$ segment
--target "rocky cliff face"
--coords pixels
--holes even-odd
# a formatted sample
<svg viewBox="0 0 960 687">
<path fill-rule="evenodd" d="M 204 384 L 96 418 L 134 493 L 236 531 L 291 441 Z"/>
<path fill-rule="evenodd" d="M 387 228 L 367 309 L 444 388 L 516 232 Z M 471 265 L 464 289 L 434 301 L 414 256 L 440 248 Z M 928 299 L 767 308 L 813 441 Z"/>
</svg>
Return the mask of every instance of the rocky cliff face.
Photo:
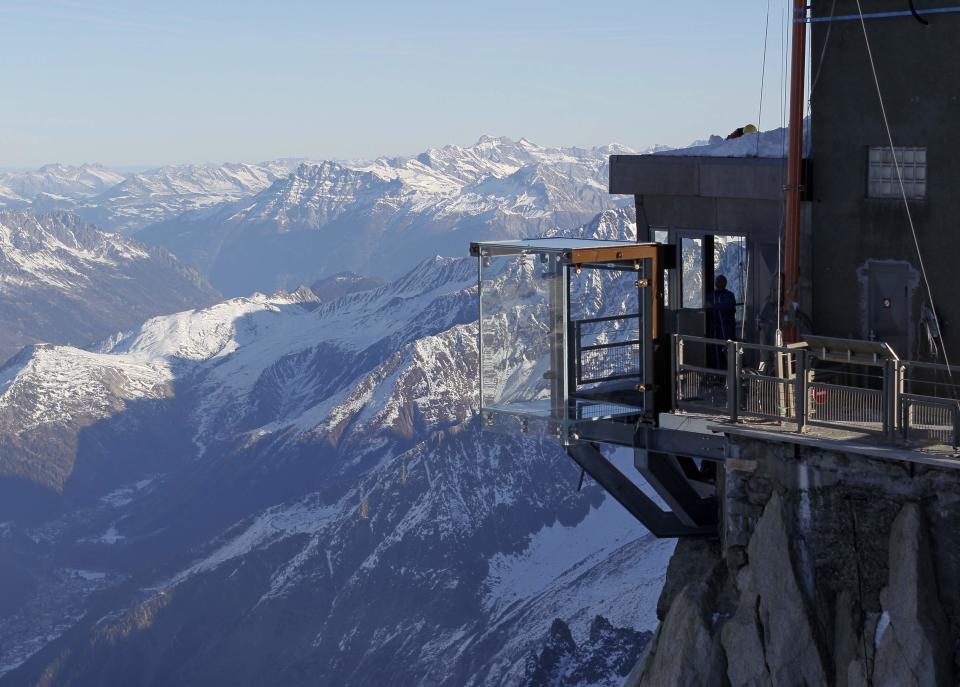
<svg viewBox="0 0 960 687">
<path fill-rule="evenodd" d="M 960 635 L 960 471 L 954 468 L 918 465 L 778 444 L 745 442 L 742 459 L 728 463 L 724 482 L 726 511 L 719 540 L 682 540 L 675 551 L 658 608 L 661 623 L 650 651 L 636 669 L 628 685 L 840 685 L 954 685 L 957 675 L 957 648 Z"/>
</svg>

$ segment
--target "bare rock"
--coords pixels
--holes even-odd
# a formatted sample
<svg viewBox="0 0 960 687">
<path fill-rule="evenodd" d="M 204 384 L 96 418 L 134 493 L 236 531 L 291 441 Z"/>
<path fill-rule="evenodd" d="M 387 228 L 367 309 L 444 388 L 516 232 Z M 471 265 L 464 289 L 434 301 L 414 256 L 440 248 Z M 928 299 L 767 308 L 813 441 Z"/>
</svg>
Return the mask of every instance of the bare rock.
<svg viewBox="0 0 960 687">
<path fill-rule="evenodd" d="M 837 597 L 835 605 L 834 630 L 834 647 L 833 651 L 834 661 L 834 669 L 837 687 L 849 687 L 848 668 L 862 653 L 859 648 L 862 643 L 862 638 L 859 631 L 863 623 L 860 619 L 862 615 L 859 605 L 855 603 L 850 590 L 843 590 Z"/>
<path fill-rule="evenodd" d="M 772 684 L 764 658 L 763 638 L 757 611 L 759 598 L 755 593 L 745 592 L 741 597 L 736 613 L 723 627 L 721 633 L 721 641 L 726 654 L 727 664 L 727 676 L 732 687 L 765 687 Z"/>
<path fill-rule="evenodd" d="M 877 651 L 873 682 L 877 687 L 947 685 L 953 682 L 948 626 L 939 600 L 929 537 L 920 508 L 914 503 L 906 503 L 894 521 L 890 536 L 888 585 L 881 593 L 881 601 L 888 624 L 883 619 L 877 631 Z"/>
<path fill-rule="evenodd" d="M 657 603 L 657 618 L 663 621 L 676 596 L 683 589 L 692 582 L 706 580 L 717 563 L 721 559 L 719 543 L 716 539 L 696 537 L 679 539 L 670 560 L 664 586 Z"/>
<path fill-rule="evenodd" d="M 876 648 L 874 642 L 880 614 L 871 612 L 865 614 L 863 633 L 859 637 L 859 642 L 854 656 L 847 666 L 842 677 L 846 679 L 846 687 L 873 687 L 872 679 Z M 838 675 L 838 685 L 844 684 L 842 680 Z"/>
<path fill-rule="evenodd" d="M 743 592 L 753 592 L 759 596 L 758 614 L 763 634 L 764 655 L 773 685 L 823 685 L 829 682 L 822 649 L 817 640 L 818 632 L 809 612 L 792 560 L 782 498 L 775 492 L 764 510 L 748 546 L 749 565 L 737 576 Z M 738 652 L 739 648 L 730 646 L 727 650 L 728 654 Z"/>
<path fill-rule="evenodd" d="M 718 634 L 713 631 L 713 610 L 716 604 L 715 593 L 707 582 L 691 582 L 674 599 L 658 632 L 656 645 L 652 650 L 639 682 L 641 687 L 661 687 L 667 685 L 683 685 L 689 687 L 719 687 L 725 684 L 725 661 Z"/>
</svg>

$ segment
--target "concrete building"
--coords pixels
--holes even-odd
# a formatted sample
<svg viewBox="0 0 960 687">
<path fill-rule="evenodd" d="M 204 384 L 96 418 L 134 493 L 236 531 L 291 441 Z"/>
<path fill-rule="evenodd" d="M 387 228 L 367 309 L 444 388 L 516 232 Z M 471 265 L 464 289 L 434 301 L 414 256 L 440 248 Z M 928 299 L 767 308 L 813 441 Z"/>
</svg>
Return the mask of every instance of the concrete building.
<svg viewBox="0 0 960 687">
<path fill-rule="evenodd" d="M 811 16 L 812 92 L 805 173 L 801 254 L 801 330 L 832 337 L 886 341 L 902 359 L 944 361 L 900 189 L 855 0 L 813 0 Z M 747 256 L 740 317 L 744 340 L 771 343 L 771 304 L 775 305 L 778 244 L 783 231 L 785 158 L 646 155 L 611 157 L 610 192 L 635 196 L 641 240 L 662 240 L 676 244 L 681 258 L 677 273 L 671 276 L 668 309 L 677 319 L 677 332 L 710 334 L 703 311 L 716 266 L 716 237 L 743 237 Z M 896 0 L 876 0 L 865 11 L 867 32 L 905 189 L 947 350 L 960 350 L 960 302 L 952 292 L 960 239 L 956 229 L 960 208 L 960 163 L 954 153 L 960 146 L 960 60 L 950 60 L 960 28 L 960 12 L 929 12 L 938 2 L 916 2 L 923 24 Z M 705 294 L 699 299 L 691 297 L 690 280 L 701 284 Z M 700 250 L 703 257 L 692 261 L 691 253 Z"/>
<path fill-rule="evenodd" d="M 818 334 L 887 340 L 903 359 L 932 359 L 927 339 L 932 317 L 924 317 L 929 301 L 889 149 L 889 143 L 855 0 L 813 0 L 813 18 L 827 18 L 853 16 L 850 20 L 812 23 L 812 56 L 816 81 L 811 97 L 812 249 L 813 316 Z M 960 12 L 920 15 L 927 25 L 908 15 L 868 20 L 866 26 L 887 117 L 902 170 L 904 185 L 948 351 L 960 349 L 960 301 L 954 293 L 960 242 L 958 231 L 960 170 L 960 126 L 960 70 L 956 42 L 960 32 Z M 904 2 L 877 0 L 863 10 L 871 14 L 905 11 Z M 918 11 L 943 6 L 944 2 L 916 2 Z"/>
</svg>

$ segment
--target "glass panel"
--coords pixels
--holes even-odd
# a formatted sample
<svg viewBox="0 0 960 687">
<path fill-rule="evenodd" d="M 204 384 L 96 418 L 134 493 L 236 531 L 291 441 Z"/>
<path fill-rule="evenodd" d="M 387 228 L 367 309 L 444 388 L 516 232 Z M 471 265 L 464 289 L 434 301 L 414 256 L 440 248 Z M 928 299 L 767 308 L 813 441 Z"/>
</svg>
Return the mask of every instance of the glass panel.
<svg viewBox="0 0 960 687">
<path fill-rule="evenodd" d="M 641 414 L 644 349 L 639 299 L 649 295 L 649 289 L 638 289 L 637 280 L 644 277 L 644 271 L 613 264 L 582 265 L 580 270 L 563 265 L 556 254 L 543 252 L 520 255 L 480 255 L 480 282 L 481 404 L 487 427 L 516 431 L 515 417 L 522 432 L 545 426 L 563 438 L 576 423 Z"/>
<path fill-rule="evenodd" d="M 570 279 L 570 324 L 578 354 L 576 381 L 578 385 L 590 385 L 599 382 L 628 378 L 639 378 L 642 374 L 640 348 L 641 335 L 637 281 L 642 272 L 631 270 L 583 267 L 580 274 L 572 273 Z"/>
<path fill-rule="evenodd" d="M 562 303 L 565 292 L 563 277 L 564 267 L 557 262 L 556 255 L 481 256 L 480 279 L 481 317 L 480 321 L 482 408 L 523 415 L 546 417 L 554 415 L 551 391 L 553 384 L 562 389 L 562 365 L 556 380 L 550 357 L 555 354 L 562 356 L 563 342 L 563 320 L 550 316 L 551 290 Z"/>
<path fill-rule="evenodd" d="M 681 243 L 681 281 L 682 299 L 681 308 L 703 308 L 702 273 L 702 240 L 698 238 L 682 238 Z"/>
<path fill-rule="evenodd" d="M 583 267 L 579 274 L 571 271 L 569 305 L 573 369 L 571 374 L 573 402 L 570 407 L 570 422 L 605 419 L 642 412 L 642 395 L 636 390 L 643 377 L 643 355 L 642 324 L 639 299 L 642 291 L 637 288 L 637 280 L 644 276 L 644 272 L 607 266 Z"/>
</svg>

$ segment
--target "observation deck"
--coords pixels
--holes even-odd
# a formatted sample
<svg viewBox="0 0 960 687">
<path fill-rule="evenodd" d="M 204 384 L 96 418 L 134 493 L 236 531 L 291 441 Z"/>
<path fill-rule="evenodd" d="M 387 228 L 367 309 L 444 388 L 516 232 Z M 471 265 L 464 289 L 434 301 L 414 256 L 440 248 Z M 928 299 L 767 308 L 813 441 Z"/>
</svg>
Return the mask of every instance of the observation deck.
<svg viewBox="0 0 960 687">
<path fill-rule="evenodd" d="M 536 433 L 557 439 L 572 459 L 658 537 L 714 534 L 719 521 L 718 478 L 728 460 L 738 458 L 738 444 L 745 438 L 778 443 L 814 444 L 827 449 L 911 462 L 960 467 L 960 391 L 946 366 L 901 360 L 886 343 L 812 336 L 797 344 L 774 346 L 669 332 L 664 319 L 665 271 L 677 268 L 675 245 L 546 238 L 473 243 L 470 254 L 478 259 L 481 410 L 483 426 L 492 431 Z M 667 510 L 613 463 L 612 451 L 632 449 L 636 471 L 659 495 Z"/>
</svg>

